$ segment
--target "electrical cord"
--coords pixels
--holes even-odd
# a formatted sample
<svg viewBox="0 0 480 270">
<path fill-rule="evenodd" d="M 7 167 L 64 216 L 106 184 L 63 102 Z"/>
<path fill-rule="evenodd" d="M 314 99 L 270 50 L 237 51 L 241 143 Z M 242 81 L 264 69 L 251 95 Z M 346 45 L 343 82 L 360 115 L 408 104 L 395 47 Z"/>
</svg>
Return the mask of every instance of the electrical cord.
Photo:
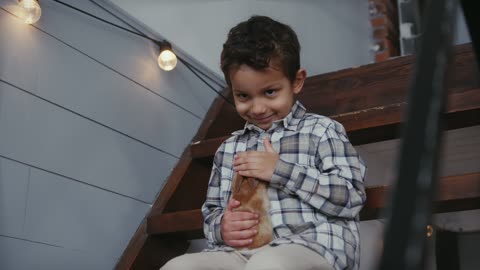
<svg viewBox="0 0 480 270">
<path fill-rule="evenodd" d="M 54 2 L 58 3 L 95 19 L 124 31 L 141 37 L 149 40 L 153 42 L 158 45 L 167 42 L 164 40 L 160 41 L 152 38 L 147 35 L 140 30 L 105 8 L 94 1 L 89 0 L 94 4 L 129 26 L 137 31 L 133 31 L 129 29 L 113 23 L 83 10 L 73 6 L 60 0 L 51 0 Z M 221 97 L 231 105 L 234 106 L 234 104 L 226 97 L 217 90 L 203 78 L 197 73 L 199 73 L 222 88 L 226 88 L 225 86 L 219 83 L 214 79 L 197 68 L 184 59 L 177 55 L 177 58 L 198 78 L 210 88 L 214 92 Z"/>
</svg>

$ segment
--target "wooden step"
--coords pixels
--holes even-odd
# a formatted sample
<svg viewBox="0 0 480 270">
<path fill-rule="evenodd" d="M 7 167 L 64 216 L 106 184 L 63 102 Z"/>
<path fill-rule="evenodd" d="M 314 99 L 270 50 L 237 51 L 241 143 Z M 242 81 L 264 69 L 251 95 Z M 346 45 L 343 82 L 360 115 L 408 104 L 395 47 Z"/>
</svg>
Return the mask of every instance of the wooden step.
<svg viewBox="0 0 480 270">
<path fill-rule="evenodd" d="M 438 188 L 438 195 L 434 205 L 434 212 L 438 213 L 476 209 L 480 209 L 480 173 L 467 174 L 445 177 L 440 180 L 440 184 Z M 164 234 L 174 234 L 188 238 L 196 238 L 203 237 L 202 229 L 203 227 L 203 217 L 200 209 L 189 210 L 163 214 L 153 214 L 148 217 L 147 222 L 147 233 L 155 235 Z M 363 209 L 360 214 L 361 220 L 369 220 L 378 218 L 380 210 L 384 209 L 389 192 L 391 186 L 381 186 L 377 187 L 371 187 L 366 189 L 367 197 L 367 201 Z"/>
<path fill-rule="evenodd" d="M 332 118 L 343 124 L 353 145 L 357 145 L 397 138 L 399 133 L 398 128 L 406 106 L 405 102 L 399 104 L 394 104 L 338 115 L 331 116 Z M 459 92 L 453 92 L 448 95 L 448 105 L 445 116 L 445 129 L 453 129 L 467 127 L 480 124 L 480 87 Z M 221 143 L 231 136 L 230 135 L 207 139 L 190 144 L 190 153 L 192 158 L 200 158 L 213 156 Z"/>
<path fill-rule="evenodd" d="M 349 136 L 353 144 L 361 144 L 385 139 L 381 135 L 389 131 L 388 134 L 396 134 L 395 125 L 399 123 L 404 110 L 414 66 L 415 56 L 405 56 L 382 62 L 309 77 L 306 81 L 302 91 L 297 97 L 307 109 L 310 112 L 328 116 L 342 123 L 349 132 Z M 470 90 L 480 88 L 477 78 L 478 74 L 474 52 L 470 44 L 462 44 L 454 47 L 452 62 L 452 71 L 448 77 L 449 109 L 450 113 L 476 109 L 480 100 L 478 91 L 471 92 Z M 223 137 L 243 127 L 244 122 L 237 114 L 231 104 L 225 103 L 210 127 L 205 138 L 209 139 Z M 383 127 L 380 131 L 372 130 L 379 127 Z M 390 131 L 386 129 L 384 127 L 390 127 Z"/>
</svg>

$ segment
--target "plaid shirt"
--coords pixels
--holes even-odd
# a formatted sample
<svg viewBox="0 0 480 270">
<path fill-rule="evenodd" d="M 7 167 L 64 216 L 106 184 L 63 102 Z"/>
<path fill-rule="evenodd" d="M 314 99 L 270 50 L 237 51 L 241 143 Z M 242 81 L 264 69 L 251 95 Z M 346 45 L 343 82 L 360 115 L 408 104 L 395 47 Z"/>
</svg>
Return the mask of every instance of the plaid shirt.
<svg viewBox="0 0 480 270">
<path fill-rule="evenodd" d="M 243 130 L 237 131 L 219 147 L 215 155 L 206 200 L 202 208 L 204 219 L 204 231 L 209 248 L 205 251 L 234 250 L 224 244 L 220 230 L 220 224 L 230 196 L 233 176 L 233 161 L 235 153 L 245 151 L 264 151 L 263 141 L 265 137 L 269 137 L 273 147 L 280 156 L 268 188 L 268 194 L 271 205 L 269 211 L 273 228 L 274 239 L 270 244 L 271 246 L 294 243 L 303 245 L 319 253 L 336 269 L 358 269 L 360 252 L 359 248 L 358 215 L 366 199 L 363 181 L 366 166 L 348 140 L 345 130 L 341 124 L 327 117 L 306 113 L 306 109 L 297 101 L 288 115 L 283 119 L 274 122 L 269 130 L 265 131 L 247 122 Z"/>
</svg>

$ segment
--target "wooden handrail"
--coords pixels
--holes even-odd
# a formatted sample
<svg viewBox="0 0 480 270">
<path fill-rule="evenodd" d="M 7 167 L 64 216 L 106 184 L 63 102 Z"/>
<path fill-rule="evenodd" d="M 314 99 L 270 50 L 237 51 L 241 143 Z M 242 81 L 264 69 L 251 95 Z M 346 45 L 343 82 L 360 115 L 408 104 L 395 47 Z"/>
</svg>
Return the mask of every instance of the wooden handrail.
<svg viewBox="0 0 480 270">
<path fill-rule="evenodd" d="M 476 173 L 451 176 L 442 178 L 439 185 L 438 194 L 434 204 L 434 212 L 438 213 L 456 211 L 476 209 L 480 208 L 480 173 Z M 153 234 L 186 233 L 197 236 L 202 234 L 203 218 L 200 209 L 182 211 L 153 215 L 147 218 L 147 234 Z M 369 220 L 378 218 L 379 210 L 385 208 L 390 186 L 380 186 L 376 187 L 371 187 L 366 189 L 367 201 L 363 209 L 360 214 L 361 220 Z"/>
</svg>

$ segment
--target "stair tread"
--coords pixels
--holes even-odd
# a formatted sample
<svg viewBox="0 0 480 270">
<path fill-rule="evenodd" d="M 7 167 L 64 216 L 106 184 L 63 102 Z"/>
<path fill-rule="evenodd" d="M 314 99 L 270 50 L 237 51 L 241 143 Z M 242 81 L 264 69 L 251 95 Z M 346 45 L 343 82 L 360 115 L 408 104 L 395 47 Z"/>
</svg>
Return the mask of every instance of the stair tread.
<svg viewBox="0 0 480 270">
<path fill-rule="evenodd" d="M 441 178 L 436 199 L 434 205 L 434 212 L 438 213 L 476 209 L 480 208 L 480 173 L 475 173 L 449 176 Z M 203 217 L 200 209 L 187 210 L 168 213 L 152 213 L 147 220 L 147 233 L 152 234 L 185 233 L 189 233 L 195 235 L 200 235 L 203 227 Z M 389 191 L 392 186 L 377 186 L 366 188 L 367 197 L 367 201 L 360 214 L 361 220 L 377 219 L 379 211 L 385 207 Z"/>
</svg>

